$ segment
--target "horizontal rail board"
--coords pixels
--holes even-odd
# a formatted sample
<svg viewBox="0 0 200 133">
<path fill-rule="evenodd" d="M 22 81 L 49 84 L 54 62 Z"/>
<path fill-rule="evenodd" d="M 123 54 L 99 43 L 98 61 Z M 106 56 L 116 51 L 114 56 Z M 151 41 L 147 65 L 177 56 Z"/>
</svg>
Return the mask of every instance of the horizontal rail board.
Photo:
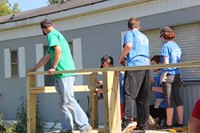
<svg viewBox="0 0 200 133">
<path fill-rule="evenodd" d="M 56 91 L 55 86 L 46 86 L 44 87 L 31 87 L 31 94 L 48 93 L 55 93 Z M 82 85 L 80 86 L 74 86 L 74 90 L 75 92 L 90 91 L 88 87 L 88 85 Z"/>
<path fill-rule="evenodd" d="M 104 128 L 100 128 L 98 129 L 94 129 L 89 133 L 104 133 Z M 73 129 L 73 133 L 80 133 L 80 131 L 74 130 Z M 57 133 L 60 131 L 52 131 L 54 132 L 53 133 Z M 53 132 L 47 132 L 45 133 L 52 133 Z"/>
<path fill-rule="evenodd" d="M 61 71 L 57 71 L 53 73 L 55 74 L 70 73 L 76 73 L 78 75 L 89 75 L 96 72 L 101 73 L 101 72 L 114 71 L 122 71 L 139 70 L 149 70 L 154 69 L 167 68 L 171 68 L 175 67 L 180 68 L 185 68 L 200 67 L 200 62 L 198 61 L 194 61 L 196 62 L 186 62 L 171 64 L 165 64 L 151 65 L 141 66 L 125 67 L 116 67 L 100 68 L 92 68 L 76 70 Z M 48 72 L 47 71 L 44 71 L 40 72 L 29 72 L 28 75 L 48 75 Z"/>
</svg>

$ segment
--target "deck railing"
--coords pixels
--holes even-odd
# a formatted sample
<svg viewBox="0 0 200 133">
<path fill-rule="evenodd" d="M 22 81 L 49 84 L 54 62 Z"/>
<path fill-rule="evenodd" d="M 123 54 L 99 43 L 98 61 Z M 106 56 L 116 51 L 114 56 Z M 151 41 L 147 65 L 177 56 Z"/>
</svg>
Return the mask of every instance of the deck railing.
<svg viewBox="0 0 200 133">
<path fill-rule="evenodd" d="M 173 67 L 182 68 L 200 67 L 200 61 L 195 61 L 197 62 L 185 62 L 177 64 L 162 64 L 145 66 L 129 67 L 121 67 L 99 68 L 95 68 L 78 70 L 64 71 L 57 71 L 53 74 L 70 73 L 75 73 L 78 75 L 89 75 L 89 81 L 90 81 L 89 85 L 86 85 L 74 86 L 74 90 L 77 91 L 89 91 L 90 93 L 90 123 L 93 128 L 92 132 L 90 133 L 121 133 L 121 127 L 120 106 L 119 83 L 119 71 L 141 70 L 165 68 Z M 56 92 L 55 87 L 53 86 L 47 86 L 37 87 L 36 84 L 36 76 L 41 75 L 48 75 L 48 73 L 46 72 L 29 72 L 27 75 L 27 133 L 36 133 L 36 95 L 40 93 L 52 93 Z M 103 75 L 103 79 L 104 111 L 104 128 L 102 129 L 98 129 L 98 92 L 96 91 L 96 87 L 95 78 L 98 73 L 102 73 Z"/>
</svg>

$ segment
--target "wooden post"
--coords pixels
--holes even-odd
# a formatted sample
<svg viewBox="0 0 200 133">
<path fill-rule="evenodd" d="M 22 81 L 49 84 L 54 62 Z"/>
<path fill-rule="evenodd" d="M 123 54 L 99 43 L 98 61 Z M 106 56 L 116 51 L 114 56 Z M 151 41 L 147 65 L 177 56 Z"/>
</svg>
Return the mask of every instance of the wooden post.
<svg viewBox="0 0 200 133">
<path fill-rule="evenodd" d="M 103 86 L 104 104 L 104 127 L 105 125 L 104 132 L 107 133 L 121 133 L 121 125 L 120 108 L 120 103 L 119 86 L 119 72 L 117 71 L 115 72 L 113 71 L 103 72 Z"/>
<path fill-rule="evenodd" d="M 90 87 L 89 85 L 90 93 L 90 123 L 93 128 L 98 128 L 98 92 L 96 90 L 96 84 L 95 79 L 97 75 L 97 73 L 92 73 L 90 76 Z"/>
<path fill-rule="evenodd" d="M 31 87 L 35 87 L 36 83 L 35 82 L 35 75 L 28 75 L 27 82 L 27 133 L 36 133 L 36 96 L 35 94 L 31 94 Z"/>
</svg>

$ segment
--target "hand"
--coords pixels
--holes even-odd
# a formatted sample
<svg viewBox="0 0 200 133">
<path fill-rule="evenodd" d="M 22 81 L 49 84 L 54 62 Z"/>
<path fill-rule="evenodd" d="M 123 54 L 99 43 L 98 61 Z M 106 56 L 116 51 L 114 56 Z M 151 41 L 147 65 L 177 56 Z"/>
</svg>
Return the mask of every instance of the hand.
<svg viewBox="0 0 200 133">
<path fill-rule="evenodd" d="M 48 71 L 49 76 L 50 75 L 53 75 L 56 70 L 54 69 L 56 68 L 50 68 Z"/>
<path fill-rule="evenodd" d="M 98 81 L 98 85 L 103 85 L 103 81 Z"/>
<path fill-rule="evenodd" d="M 35 71 L 35 69 L 31 68 L 27 70 L 27 73 Z"/>
<path fill-rule="evenodd" d="M 166 78 L 166 74 L 162 74 L 162 76 L 160 78 L 160 83 L 166 82 L 167 76 Z"/>
<path fill-rule="evenodd" d="M 119 61 L 120 64 L 124 66 L 126 62 L 125 59 L 126 58 L 120 58 Z"/>
</svg>

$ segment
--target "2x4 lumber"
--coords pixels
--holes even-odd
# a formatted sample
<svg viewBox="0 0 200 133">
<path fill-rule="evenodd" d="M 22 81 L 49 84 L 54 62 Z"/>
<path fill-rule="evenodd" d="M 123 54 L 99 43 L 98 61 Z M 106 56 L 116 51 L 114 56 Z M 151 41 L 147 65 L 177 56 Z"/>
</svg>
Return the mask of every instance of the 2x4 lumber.
<svg viewBox="0 0 200 133">
<path fill-rule="evenodd" d="M 117 71 L 109 71 L 104 73 L 103 74 L 103 79 L 104 87 L 103 85 L 104 103 L 104 127 L 105 125 L 104 131 L 107 133 L 107 132 L 112 133 L 121 133 L 121 125 L 120 108 L 120 103 L 119 86 L 119 72 Z"/>
<path fill-rule="evenodd" d="M 44 87 L 31 87 L 31 94 L 48 93 L 55 93 L 56 91 L 55 86 L 46 86 Z M 78 86 L 74 86 L 74 90 L 75 92 L 90 91 L 88 85 L 82 85 Z"/>
<path fill-rule="evenodd" d="M 98 72 L 98 73 L 102 72 L 113 71 L 124 71 L 128 70 L 126 71 L 133 70 L 150 70 L 164 68 L 170 68 L 174 67 L 181 68 L 187 68 L 200 67 L 200 61 L 194 61 L 190 62 L 185 62 L 170 64 L 163 64 L 153 65 L 141 66 L 125 67 L 116 67 L 100 68 L 92 68 L 76 70 L 61 71 L 57 71 L 53 73 L 55 74 L 70 73 L 76 73 L 78 75 L 88 75 L 94 72 Z M 48 72 L 44 71 L 46 72 L 29 72 L 28 75 L 48 75 Z"/>
<path fill-rule="evenodd" d="M 36 133 L 36 99 L 35 95 L 30 93 L 31 89 L 31 87 L 35 87 L 35 75 L 29 75 L 27 79 L 27 133 Z"/>
<path fill-rule="evenodd" d="M 90 123 L 93 128 L 98 128 L 98 91 L 96 91 L 96 83 L 95 78 L 97 77 L 97 73 L 92 73 L 90 76 Z"/>
</svg>

